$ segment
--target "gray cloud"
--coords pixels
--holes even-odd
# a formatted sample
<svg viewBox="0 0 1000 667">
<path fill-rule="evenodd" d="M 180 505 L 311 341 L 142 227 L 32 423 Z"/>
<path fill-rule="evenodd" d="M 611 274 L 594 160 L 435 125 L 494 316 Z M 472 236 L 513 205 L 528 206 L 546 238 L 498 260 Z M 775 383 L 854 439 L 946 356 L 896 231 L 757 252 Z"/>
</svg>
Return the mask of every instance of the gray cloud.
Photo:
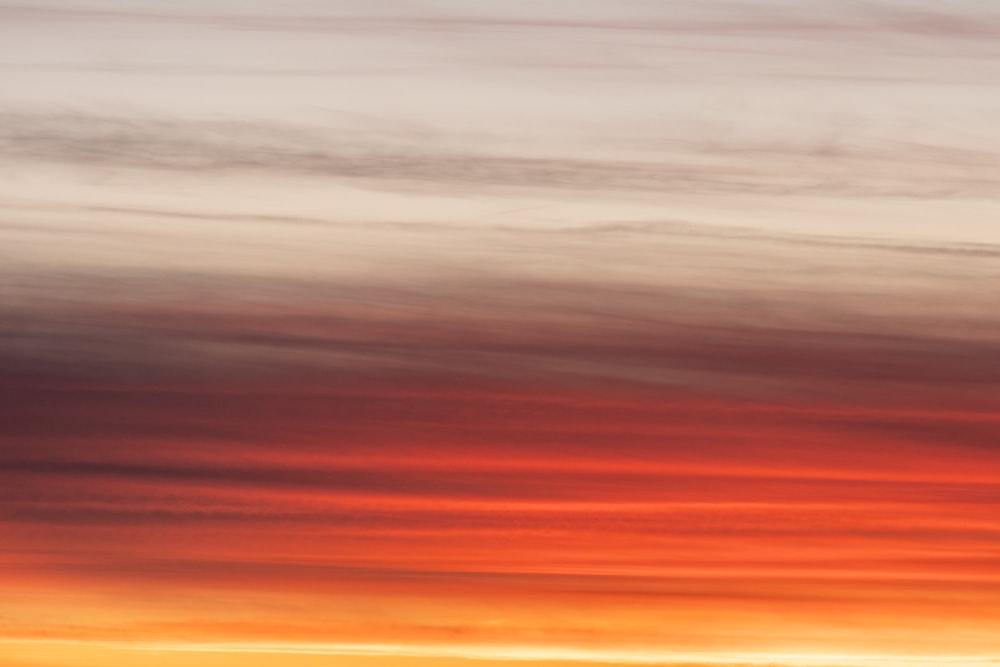
<svg viewBox="0 0 1000 667">
<path fill-rule="evenodd" d="M 80 303 L 53 311 L 24 306 L 9 310 L 0 336 L 4 341 L 3 365 L 9 373 L 82 373 L 87 376 L 153 374 L 157 377 L 296 376 L 339 382 L 368 375 L 394 377 L 464 376 L 564 382 L 605 381 L 681 387 L 741 394 L 806 393 L 874 398 L 961 395 L 1000 382 L 1000 347 L 975 330 L 987 330 L 992 320 L 935 322 L 935 308 L 920 317 L 873 302 L 813 304 L 810 292 L 763 295 L 720 288 L 666 286 L 655 287 L 546 283 L 507 278 L 493 282 L 423 282 L 411 290 L 395 285 L 318 283 L 299 290 L 296 283 L 271 285 L 274 296 L 246 309 L 225 302 L 230 291 L 247 289 L 239 279 L 205 282 L 218 296 L 196 302 L 157 301 L 151 291 L 144 306 L 104 293 L 105 305 Z M 128 288 L 119 276 L 115 289 L 142 295 L 142 281 Z M 277 306 L 283 294 L 294 295 L 295 302 Z"/>
<path fill-rule="evenodd" d="M 851 131 L 833 141 L 820 130 L 815 139 L 773 139 L 769 137 L 694 140 L 665 137 L 662 151 L 655 159 L 616 159 L 506 155 L 479 151 L 470 143 L 450 137 L 451 148 L 439 148 L 443 135 L 426 130 L 417 134 L 404 124 L 392 129 L 333 124 L 326 128 L 241 121 L 213 121 L 19 112 L 0 114 L 0 148 L 6 161 L 61 164 L 88 169 L 137 169 L 192 173 L 269 173 L 349 180 L 390 189 L 405 189 L 412 185 L 433 190 L 452 190 L 457 187 L 682 193 L 711 192 L 938 198 L 956 196 L 990 196 L 998 185 L 990 147 L 932 145 L 917 138 L 902 142 L 891 137 L 858 142 L 850 140 Z M 691 117 L 677 120 L 705 132 L 704 124 Z"/>
<path fill-rule="evenodd" d="M 194 12 L 181 4 L 167 11 L 150 11 L 138 3 L 120 2 L 91 7 L 6 5 L 1 11 L 13 19 L 173 22 L 225 28 L 276 31 L 317 31 L 370 29 L 453 30 L 549 28 L 553 29 L 707 33 L 762 32 L 791 31 L 804 33 L 877 31 L 964 38 L 989 37 L 997 32 L 1000 17 L 992 4 L 967 0 L 943 6 L 922 0 L 899 3 L 873 0 L 845 4 L 828 0 L 794 3 L 756 2 L 708 6 L 693 1 L 669 4 L 598 2 L 580 12 L 563 12 L 557 7 L 542 10 L 527 3 L 512 3 L 500 11 L 451 2 L 413 14 L 406 6 L 391 6 L 388 12 L 359 3 L 343 3 L 332 11 L 313 13 L 296 13 L 295 8 L 254 7 L 241 13 L 226 12 L 209 1 Z"/>
</svg>

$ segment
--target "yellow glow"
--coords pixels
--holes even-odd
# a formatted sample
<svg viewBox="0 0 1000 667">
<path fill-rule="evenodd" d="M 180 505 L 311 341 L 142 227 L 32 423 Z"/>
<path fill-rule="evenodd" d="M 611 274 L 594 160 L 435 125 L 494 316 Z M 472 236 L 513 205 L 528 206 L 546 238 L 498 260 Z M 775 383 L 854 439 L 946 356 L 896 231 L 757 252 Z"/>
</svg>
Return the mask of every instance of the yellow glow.
<svg viewBox="0 0 1000 667">
<path fill-rule="evenodd" d="M 585 665 L 663 665 L 749 667 L 910 667 L 918 666 L 979 667 L 998 664 L 996 658 L 971 656 L 901 656 L 824 653 L 705 653 L 542 647 L 346 644 L 264 643 L 131 643 L 31 640 L 0 640 L 0 656 L 7 656 L 9 667 L 66 667 L 94 664 L 97 657 L 105 667 L 140 664 L 156 667 L 188 667 L 241 665 L 247 667 L 270 667 L 274 665 L 305 667 L 328 665 L 333 657 L 339 667 L 386 667 L 391 664 L 409 667 L 445 667 L 470 661 L 496 663 L 515 662 L 519 665 L 535 667 L 567 662 Z"/>
</svg>

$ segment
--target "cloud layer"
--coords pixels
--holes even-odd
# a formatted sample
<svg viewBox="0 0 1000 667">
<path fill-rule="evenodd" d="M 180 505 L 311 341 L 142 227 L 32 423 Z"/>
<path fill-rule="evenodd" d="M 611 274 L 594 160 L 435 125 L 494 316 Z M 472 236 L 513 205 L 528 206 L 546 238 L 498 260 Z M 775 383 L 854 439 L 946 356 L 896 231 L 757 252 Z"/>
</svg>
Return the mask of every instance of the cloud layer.
<svg viewBox="0 0 1000 667">
<path fill-rule="evenodd" d="M 440 667 L 474 658 L 488 664 L 822 665 L 828 667 L 988 664 L 998 653 L 1000 296 L 997 178 L 997 9 L 988 1 L 892 2 L 473 2 L 175 3 L 50 1 L 1 7 L 0 211 L 0 661 L 19 667 L 216 666 Z"/>
</svg>

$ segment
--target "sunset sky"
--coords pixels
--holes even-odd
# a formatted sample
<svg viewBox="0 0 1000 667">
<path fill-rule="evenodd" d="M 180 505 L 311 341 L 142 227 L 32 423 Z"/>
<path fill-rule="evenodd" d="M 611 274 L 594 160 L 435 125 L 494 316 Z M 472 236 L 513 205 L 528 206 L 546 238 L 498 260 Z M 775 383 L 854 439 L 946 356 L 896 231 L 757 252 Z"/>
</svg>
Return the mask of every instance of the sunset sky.
<svg viewBox="0 0 1000 667">
<path fill-rule="evenodd" d="M 991 0 L 151 0 L 0 0 L 0 667 L 944 667 L 1000 667 L 1000 3 Z"/>
</svg>

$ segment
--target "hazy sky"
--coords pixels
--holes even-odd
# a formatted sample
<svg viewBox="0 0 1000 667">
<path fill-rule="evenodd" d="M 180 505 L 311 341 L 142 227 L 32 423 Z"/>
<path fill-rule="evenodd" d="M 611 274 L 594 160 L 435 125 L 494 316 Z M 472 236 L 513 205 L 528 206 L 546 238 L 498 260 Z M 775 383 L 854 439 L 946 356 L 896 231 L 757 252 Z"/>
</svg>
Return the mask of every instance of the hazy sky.
<svg viewBox="0 0 1000 667">
<path fill-rule="evenodd" d="M 992 0 L 668 0 L 197 2 L 33 0 L 0 8 L 0 657 L 6 667 L 258 667 L 457 667 L 472 657 L 487 665 L 616 664 L 863 667 L 991 665 L 1000 660 L 1000 146 L 1000 6 Z"/>
</svg>

